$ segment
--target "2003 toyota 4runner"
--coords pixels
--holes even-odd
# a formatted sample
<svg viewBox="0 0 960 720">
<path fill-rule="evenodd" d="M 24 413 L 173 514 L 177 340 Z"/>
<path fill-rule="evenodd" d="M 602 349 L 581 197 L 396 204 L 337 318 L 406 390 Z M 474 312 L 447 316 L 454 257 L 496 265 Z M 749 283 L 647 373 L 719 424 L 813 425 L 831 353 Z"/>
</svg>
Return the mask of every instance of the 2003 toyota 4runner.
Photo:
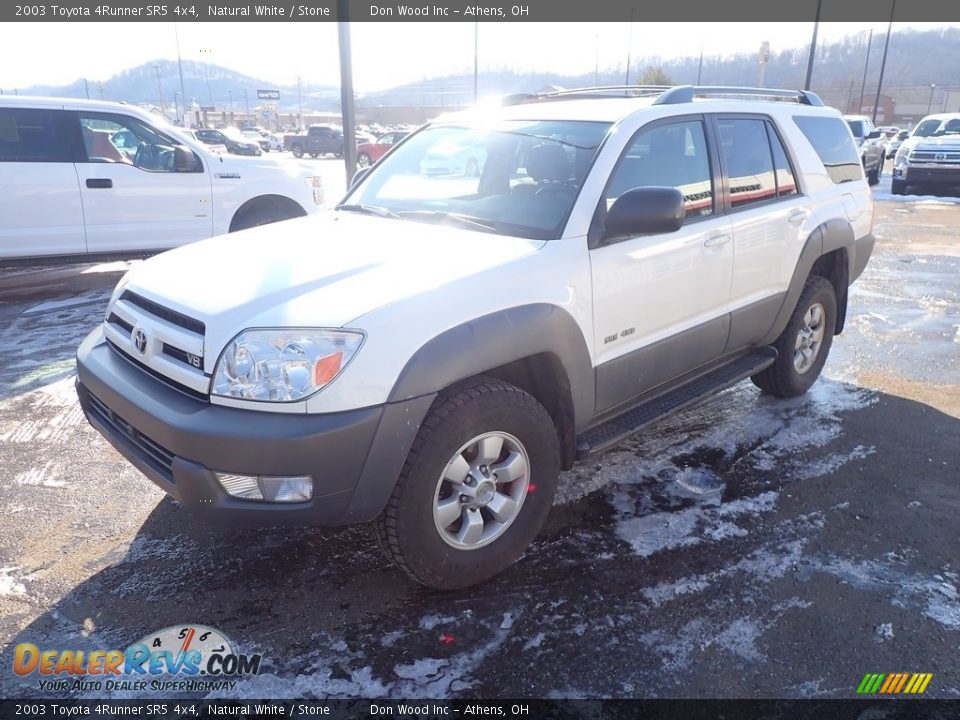
<svg viewBox="0 0 960 720">
<path fill-rule="evenodd" d="M 862 271 L 872 251 L 872 201 L 852 135 L 841 115 L 806 92 L 682 86 L 673 88 L 598 88 L 518 98 L 509 106 L 445 117 L 412 134 L 357 179 L 335 211 L 182 247 L 147 261 L 120 280 L 101 323 L 79 348 L 77 389 L 87 418 L 137 468 L 191 511 L 239 525 L 335 525 L 372 521 L 381 548 L 414 579 L 437 588 L 461 588 L 487 579 L 516 561 L 536 535 L 551 506 L 559 470 L 606 448 L 659 417 L 748 377 L 765 392 L 782 397 L 804 393 L 817 378 L 846 315 L 848 287 Z M 479 146 L 479 171 L 462 175 L 423 173 L 421 162 L 432 150 Z"/>
</svg>

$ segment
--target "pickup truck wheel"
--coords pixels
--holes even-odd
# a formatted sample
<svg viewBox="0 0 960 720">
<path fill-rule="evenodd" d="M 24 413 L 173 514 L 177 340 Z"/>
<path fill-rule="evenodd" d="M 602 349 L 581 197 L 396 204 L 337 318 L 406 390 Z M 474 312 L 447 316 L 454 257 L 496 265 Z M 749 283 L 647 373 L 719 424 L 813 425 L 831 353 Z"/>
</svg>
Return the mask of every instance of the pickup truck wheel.
<svg viewBox="0 0 960 720">
<path fill-rule="evenodd" d="M 872 170 L 866 172 L 868 184 L 872 186 L 879 183 L 880 173 L 880 167 L 878 163 L 878 166 Z"/>
<path fill-rule="evenodd" d="M 460 589 L 482 582 L 512 565 L 534 539 L 551 508 L 559 470 L 558 431 L 548 413 L 533 397 L 514 386 L 488 377 L 454 387 L 440 395 L 419 431 L 388 504 L 374 523 L 374 533 L 383 552 L 417 582 L 442 590 Z"/>
<path fill-rule="evenodd" d="M 773 364 L 750 378 L 763 392 L 779 397 L 791 397 L 803 394 L 809 389 L 819 376 L 831 347 L 836 321 L 837 306 L 834 288 L 828 280 L 819 276 L 812 276 L 808 279 L 786 328 L 774 344 L 778 352 L 778 358 Z"/>
<path fill-rule="evenodd" d="M 297 158 L 302 158 L 304 154 L 304 148 L 300 145 L 294 145 L 291 149 L 293 155 Z"/>
</svg>

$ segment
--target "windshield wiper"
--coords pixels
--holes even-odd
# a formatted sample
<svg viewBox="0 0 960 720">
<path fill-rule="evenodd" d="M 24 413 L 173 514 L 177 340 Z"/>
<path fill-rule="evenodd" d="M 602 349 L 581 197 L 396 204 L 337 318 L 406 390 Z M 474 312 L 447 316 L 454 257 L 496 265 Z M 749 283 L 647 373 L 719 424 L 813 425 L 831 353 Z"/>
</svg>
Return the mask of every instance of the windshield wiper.
<svg viewBox="0 0 960 720">
<path fill-rule="evenodd" d="M 444 221 L 451 221 L 469 229 L 473 229 L 488 232 L 497 232 L 496 228 L 486 220 L 459 213 L 452 213 L 440 210 L 411 210 L 409 211 L 401 211 L 398 216 L 405 218 L 432 220 L 439 222 Z"/>
<path fill-rule="evenodd" d="M 361 204 L 344 204 L 337 207 L 337 210 L 355 212 L 382 217 L 396 219 L 401 218 L 398 214 L 384 207 Z"/>
</svg>

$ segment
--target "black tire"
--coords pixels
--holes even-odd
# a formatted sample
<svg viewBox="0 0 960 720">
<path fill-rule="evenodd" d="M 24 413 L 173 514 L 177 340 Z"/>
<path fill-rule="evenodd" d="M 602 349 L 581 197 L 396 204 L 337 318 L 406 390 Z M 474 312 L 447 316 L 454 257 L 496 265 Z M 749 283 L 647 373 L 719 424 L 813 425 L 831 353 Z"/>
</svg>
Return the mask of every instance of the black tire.
<svg viewBox="0 0 960 720">
<path fill-rule="evenodd" d="M 461 589 L 487 580 L 513 564 L 532 542 L 550 511 L 559 474 L 559 445 L 556 427 L 545 409 L 531 396 L 517 387 L 493 378 L 484 377 L 450 388 L 439 396 L 421 426 L 387 506 L 372 525 L 380 549 L 413 579 L 427 586 L 443 590 Z M 434 507 L 440 491 L 444 471 L 463 445 L 487 432 L 507 433 L 521 443 L 529 459 L 528 477 L 530 486 L 513 519 L 500 534 L 487 544 L 471 549 L 456 548 L 443 538 L 434 518 Z"/>
<path fill-rule="evenodd" d="M 294 144 L 291 149 L 293 155 L 297 158 L 302 158 L 304 154 L 304 149 L 302 145 Z"/>
<path fill-rule="evenodd" d="M 891 193 L 894 195 L 907 195 L 907 185 L 905 181 L 894 178 L 891 182 Z"/>
<path fill-rule="evenodd" d="M 829 353 L 836 325 L 837 307 L 835 291 L 831 283 L 821 276 L 809 276 L 804 288 L 786 327 L 774 344 L 779 356 L 773 364 L 750 378 L 763 392 L 782 398 L 797 396 L 806 392 L 818 378 Z M 799 335 L 805 324 L 805 315 L 818 303 L 823 312 L 823 334 L 811 366 L 799 372 L 795 362 L 795 350 Z"/>
<path fill-rule="evenodd" d="M 369 154 L 365 152 L 360 152 L 357 157 L 357 162 L 358 166 L 362 168 L 369 167 L 372 163 Z"/>
<path fill-rule="evenodd" d="M 866 173 L 869 186 L 870 185 L 873 186 L 879 183 L 880 170 L 879 166 Z"/>
</svg>

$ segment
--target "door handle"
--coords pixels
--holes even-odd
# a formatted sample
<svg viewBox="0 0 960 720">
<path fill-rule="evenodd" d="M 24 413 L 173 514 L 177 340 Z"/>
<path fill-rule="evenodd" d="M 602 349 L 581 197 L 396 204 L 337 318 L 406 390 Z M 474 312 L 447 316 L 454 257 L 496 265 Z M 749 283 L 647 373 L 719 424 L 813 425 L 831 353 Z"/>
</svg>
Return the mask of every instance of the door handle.
<svg viewBox="0 0 960 720">
<path fill-rule="evenodd" d="M 787 219 L 789 223 L 795 225 L 799 225 L 807 219 L 808 215 L 808 211 L 800 209 L 792 211 L 788 216 Z"/>
<path fill-rule="evenodd" d="M 113 187 L 113 183 L 112 179 L 106 178 L 90 178 L 86 180 L 86 186 L 91 189 L 108 189 Z"/>
<path fill-rule="evenodd" d="M 731 239 L 729 234 L 719 234 L 710 237 L 704 241 L 703 246 L 709 248 L 722 246 L 728 243 Z"/>
</svg>

